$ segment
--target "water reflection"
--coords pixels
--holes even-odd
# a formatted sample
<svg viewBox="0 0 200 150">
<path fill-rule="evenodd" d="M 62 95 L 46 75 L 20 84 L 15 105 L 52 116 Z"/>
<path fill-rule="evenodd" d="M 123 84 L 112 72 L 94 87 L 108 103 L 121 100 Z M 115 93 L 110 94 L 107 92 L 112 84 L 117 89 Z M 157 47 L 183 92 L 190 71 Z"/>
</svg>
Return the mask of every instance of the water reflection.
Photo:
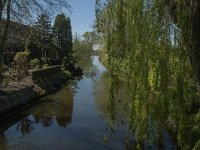
<svg viewBox="0 0 200 150">
<path fill-rule="evenodd" d="M 45 140 L 49 140 L 52 138 L 47 137 L 37 143 L 33 144 L 33 141 L 37 139 L 36 136 L 45 136 L 51 133 L 54 133 L 54 136 L 58 136 L 58 139 L 63 139 L 59 132 L 63 129 L 61 128 L 66 129 L 68 125 L 72 123 L 73 110 L 74 100 L 75 95 L 80 95 L 81 91 L 87 92 L 83 95 L 88 94 L 87 98 L 90 99 L 89 95 L 91 91 L 88 89 L 90 85 L 96 77 L 100 71 L 96 63 L 99 63 L 97 57 L 90 57 L 92 58 L 82 60 L 80 63 L 84 70 L 84 76 L 83 83 L 84 83 L 83 87 L 79 81 L 73 81 L 67 86 L 61 89 L 61 90 L 54 94 L 46 96 L 42 99 L 37 102 L 34 106 L 29 106 L 23 107 L 4 115 L 0 117 L 0 150 L 21 149 L 19 150 L 25 149 L 29 145 L 30 149 L 35 149 L 36 145 L 39 145 L 45 142 Z M 84 122 L 80 120 L 78 124 L 84 126 Z M 66 143 L 64 142 L 59 145 L 59 146 L 63 148 Z M 28 143 L 21 143 L 21 139 L 26 140 Z M 46 145 L 48 150 L 52 148 L 57 145 L 50 147 Z M 50 131 L 48 132 L 45 131 L 45 128 Z M 43 147 L 37 146 L 37 149 Z M 55 140 L 58 144 L 60 141 Z M 76 110 L 77 113 L 81 110 Z M 73 144 L 75 146 L 70 146 L 72 147 L 77 146 Z M 78 89 L 82 87 L 81 90 Z M 88 131 L 90 130 L 88 126 Z M 86 84 L 88 87 L 85 87 Z M 94 107 L 94 111 L 96 111 Z M 65 134 L 67 130 L 64 132 Z M 40 131 L 40 133 L 37 132 Z M 87 138 L 84 139 L 87 140 Z"/>
<path fill-rule="evenodd" d="M 105 72 L 99 79 L 94 82 L 96 101 L 98 108 L 101 112 L 101 115 L 105 118 L 107 125 L 104 138 L 106 142 L 109 142 L 116 133 L 116 129 L 124 126 L 127 129 L 123 131 L 126 135 L 126 138 L 124 140 L 126 144 L 126 149 L 154 149 L 152 150 L 162 149 L 171 150 L 184 148 L 185 149 L 191 149 L 197 144 L 198 147 L 198 141 L 200 138 L 200 125 L 191 119 L 198 115 L 198 108 L 196 109 L 199 105 L 199 98 L 195 89 L 190 85 L 187 88 L 185 95 L 188 99 L 189 96 L 190 98 L 187 103 L 182 100 L 181 99 L 181 103 L 172 98 L 176 95 L 175 90 L 169 91 L 168 95 L 170 96 L 162 98 L 161 96 L 160 99 L 155 97 L 157 95 L 152 95 L 151 91 L 139 91 L 142 96 L 148 93 L 150 98 L 144 99 L 135 94 L 135 91 L 133 87 L 129 88 L 129 84 L 126 79 L 122 78 L 117 78 L 117 76 L 112 75 L 111 72 Z"/>
<path fill-rule="evenodd" d="M 84 57 L 78 62 L 78 66 L 80 66 L 83 70 L 84 76 L 88 78 L 95 78 L 99 71 L 98 68 L 99 66 L 94 63 L 94 60 L 96 60 L 95 57 Z"/>
<path fill-rule="evenodd" d="M 6 150 L 6 142 L 7 144 L 6 139 L 3 133 L 3 135 L 0 134 L 0 146 L 2 150 Z"/>
<path fill-rule="evenodd" d="M 31 131 L 32 130 L 35 128 L 31 125 L 35 123 L 35 122 L 27 118 L 26 118 L 22 120 L 17 124 L 17 130 L 21 132 L 23 134 L 21 135 L 29 134 Z"/>
<path fill-rule="evenodd" d="M 153 105 L 153 103 L 148 103 L 135 100 L 133 101 L 128 93 L 129 91 L 127 84 L 123 81 L 116 78 L 111 78 L 109 72 L 105 72 L 99 79 L 94 82 L 96 101 L 98 108 L 101 112 L 101 116 L 105 118 L 107 125 L 105 132 L 105 136 L 104 138 L 105 142 L 109 142 L 116 133 L 117 128 L 123 127 L 127 129 L 123 130 L 126 135 L 124 140 L 126 144 L 126 150 L 133 149 L 164 149 L 171 150 L 176 149 L 176 146 L 174 138 L 168 132 L 165 125 L 162 121 L 161 114 L 163 115 L 163 109 L 157 108 L 157 104 Z M 151 111 L 159 110 L 161 112 L 151 113 Z"/>
<path fill-rule="evenodd" d="M 35 128 L 39 126 L 44 127 L 49 127 L 55 122 L 60 127 L 66 128 L 71 122 L 72 121 L 73 107 L 73 97 L 76 90 L 77 81 L 76 81 L 72 83 L 71 82 L 71 86 L 64 87 L 64 88 L 55 94 L 46 96 L 46 97 L 38 101 L 38 103 L 33 106 L 29 106 L 17 109 L 10 113 L 5 115 L 1 116 L 0 121 L 0 149 L 3 150 L 7 150 L 6 146 L 8 142 L 5 135 L 12 131 L 16 135 L 29 135 Z M 8 128 L 13 127 L 10 129 Z"/>
<path fill-rule="evenodd" d="M 100 150 L 104 149 L 108 150 L 123 149 L 129 150 L 136 149 L 151 149 L 155 150 L 160 149 L 164 149 L 168 150 L 179 149 L 177 146 L 177 138 L 181 139 L 183 143 L 192 143 L 187 141 L 186 135 L 196 135 L 194 142 L 195 142 L 199 135 L 199 127 L 197 124 L 193 130 L 196 134 L 187 133 L 187 131 L 191 131 L 192 122 L 187 121 L 183 115 L 180 121 L 181 112 L 178 116 L 176 122 L 173 122 L 171 118 L 172 115 L 165 106 L 169 106 L 168 104 L 162 105 L 159 104 L 156 99 L 143 99 L 143 101 L 139 100 L 141 98 L 134 96 L 134 90 L 130 88 L 126 82 L 110 74 L 99 61 L 98 56 L 96 56 L 89 59 L 85 59 L 78 63 L 84 70 L 84 75 L 82 79 L 71 83 L 56 93 L 45 97 L 42 99 L 34 106 L 24 108 L 19 111 L 12 112 L 0 117 L 0 150 L 25 150 L 30 149 L 53 150 L 57 149 L 61 150 L 70 149 L 95 149 Z M 174 110 L 176 108 L 169 108 Z"/>
<path fill-rule="evenodd" d="M 42 126 L 47 127 L 51 126 L 54 121 L 56 121 L 59 126 L 64 128 L 68 126 L 67 125 L 71 123 L 73 110 L 73 97 L 75 90 L 71 88 L 67 87 L 64 88 L 55 94 L 51 95 L 49 95 L 41 100 L 40 100 L 38 105 L 30 110 L 31 113 L 36 123 L 40 123 Z M 73 83 L 75 84 L 71 87 L 73 87 L 77 84 Z"/>
</svg>

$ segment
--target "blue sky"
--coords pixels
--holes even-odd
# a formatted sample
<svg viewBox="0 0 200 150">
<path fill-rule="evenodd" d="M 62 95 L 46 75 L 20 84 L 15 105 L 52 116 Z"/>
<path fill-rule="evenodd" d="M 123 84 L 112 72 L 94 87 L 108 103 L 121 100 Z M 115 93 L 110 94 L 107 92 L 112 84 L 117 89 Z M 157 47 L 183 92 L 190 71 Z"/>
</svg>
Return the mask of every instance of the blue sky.
<svg viewBox="0 0 200 150">
<path fill-rule="evenodd" d="M 70 16 L 72 24 L 72 30 L 73 34 L 77 32 L 78 34 L 82 35 L 84 32 L 89 31 L 91 30 L 91 26 L 94 22 L 95 18 L 95 0 L 68 0 L 72 8 L 72 12 L 70 13 L 66 13 Z"/>
</svg>

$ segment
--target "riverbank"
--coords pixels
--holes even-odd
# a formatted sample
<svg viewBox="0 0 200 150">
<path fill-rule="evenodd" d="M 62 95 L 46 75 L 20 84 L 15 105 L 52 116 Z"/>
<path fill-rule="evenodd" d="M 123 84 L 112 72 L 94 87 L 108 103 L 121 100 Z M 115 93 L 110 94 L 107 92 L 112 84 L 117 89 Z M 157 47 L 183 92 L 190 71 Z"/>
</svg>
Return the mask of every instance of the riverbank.
<svg viewBox="0 0 200 150">
<path fill-rule="evenodd" d="M 71 79 L 70 77 L 60 70 L 56 73 L 52 74 L 46 78 L 45 78 L 38 80 L 33 81 L 34 77 L 31 75 L 26 76 L 18 85 L 18 82 L 16 81 L 9 82 L 6 86 L 0 87 L 0 114 L 4 113 L 13 109 L 17 107 L 22 105 L 26 105 L 35 101 L 37 101 L 37 100 L 45 95 L 55 91 L 67 83 L 67 81 Z"/>
</svg>

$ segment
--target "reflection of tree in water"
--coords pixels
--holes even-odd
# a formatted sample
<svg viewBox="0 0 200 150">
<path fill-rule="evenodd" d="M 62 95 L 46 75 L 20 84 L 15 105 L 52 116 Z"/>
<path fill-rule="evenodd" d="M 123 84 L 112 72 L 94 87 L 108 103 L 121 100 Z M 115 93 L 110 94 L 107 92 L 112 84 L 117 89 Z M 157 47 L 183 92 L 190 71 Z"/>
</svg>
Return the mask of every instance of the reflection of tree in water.
<svg viewBox="0 0 200 150">
<path fill-rule="evenodd" d="M 7 150 L 7 145 L 6 147 L 7 139 L 6 140 L 5 135 L 0 133 L 0 149 L 3 150 Z"/>
<path fill-rule="evenodd" d="M 93 64 L 93 61 L 94 57 L 86 57 L 82 58 L 78 63 L 78 66 L 82 67 L 80 68 L 83 69 L 84 75 L 85 76 L 89 78 L 93 78 L 96 77 L 96 76 L 99 71 L 96 65 Z"/>
<path fill-rule="evenodd" d="M 38 125 L 42 125 L 44 127 L 48 127 L 50 126 L 56 121 L 59 126 L 64 128 L 68 126 L 67 125 L 71 123 L 72 119 L 73 107 L 73 96 L 75 92 L 76 94 L 76 89 L 78 88 L 77 83 L 76 81 L 69 86 L 65 87 L 61 90 L 55 94 L 47 96 L 39 101 L 37 102 L 39 103 L 34 106 L 33 106 L 25 108 L 25 107 L 14 110 L 10 113 L 7 113 L 3 116 L 1 116 L 0 121 L 0 150 L 7 150 L 7 141 L 5 133 L 10 127 L 16 127 L 17 131 L 19 131 L 22 135 L 29 134 L 30 134 L 33 129 L 34 131 L 34 127 Z"/>
<path fill-rule="evenodd" d="M 31 111 L 32 114 L 34 118 L 37 123 L 41 123 L 44 127 L 52 126 L 50 125 L 55 121 L 57 122 L 60 127 L 64 127 L 64 128 L 70 123 L 71 123 L 72 118 L 73 106 L 73 92 L 71 91 L 75 89 L 73 89 L 66 87 L 64 88 L 55 94 L 54 95 L 50 95 L 41 100 L 37 107 L 33 108 Z"/>
<path fill-rule="evenodd" d="M 120 80 L 115 80 L 115 85 L 111 78 L 109 78 L 109 74 L 108 73 L 104 73 L 100 79 L 93 82 L 95 83 L 94 86 L 95 91 L 96 101 L 98 107 L 101 112 L 102 116 L 106 119 L 107 124 L 106 131 L 104 139 L 106 141 L 115 134 L 115 128 L 122 125 L 127 125 L 129 120 L 128 121 L 129 111 L 128 102 L 128 98 L 126 95 L 126 88 L 123 88 L 123 82 L 119 81 Z M 119 89 L 117 85 L 121 85 Z"/>
<path fill-rule="evenodd" d="M 31 125 L 34 124 L 35 124 L 35 122 L 27 118 L 26 118 L 22 120 L 18 123 L 17 128 L 17 130 L 20 130 L 23 135 L 28 134 L 32 131 L 30 130 L 33 130 L 35 128 Z"/>
<path fill-rule="evenodd" d="M 186 104 L 182 101 L 178 101 L 172 98 L 177 95 L 176 94 L 175 90 L 171 89 L 171 97 L 158 97 L 150 92 L 148 93 L 144 90 L 141 90 L 141 95 L 136 95 L 133 88 L 128 88 L 130 85 L 125 82 L 120 82 L 115 76 L 111 77 L 108 73 L 104 73 L 101 78 L 94 82 L 96 100 L 99 109 L 106 120 L 107 124 L 105 139 L 107 142 L 115 133 L 115 129 L 119 127 L 124 125 L 128 126 L 128 130 L 126 132 L 126 138 L 125 140 L 127 149 L 153 149 L 153 147 L 159 149 L 174 149 L 178 146 L 182 145 L 189 148 L 194 146 L 198 141 L 200 133 L 200 127 L 198 121 L 200 117 L 196 116 L 196 122 L 192 121 L 192 118 L 195 117 L 196 113 L 194 113 L 198 111 L 198 96 L 196 96 L 195 92 L 190 90 L 191 88 L 189 86 L 185 95 L 187 97 L 193 98 L 193 102 L 196 97 L 196 103 Z M 145 99 L 139 96 L 145 95 L 143 94 L 152 94 L 148 97 L 151 97 Z M 189 107 L 193 107 L 194 116 L 190 114 L 192 114 Z M 174 140 L 177 144 L 177 146 L 175 145 Z"/>
</svg>

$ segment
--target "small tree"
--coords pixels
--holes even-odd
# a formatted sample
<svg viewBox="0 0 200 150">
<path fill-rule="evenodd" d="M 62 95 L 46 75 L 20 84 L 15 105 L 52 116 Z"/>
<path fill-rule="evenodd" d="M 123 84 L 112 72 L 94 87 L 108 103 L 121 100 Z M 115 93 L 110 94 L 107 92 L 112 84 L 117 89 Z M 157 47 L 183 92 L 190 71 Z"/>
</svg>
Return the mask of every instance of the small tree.
<svg viewBox="0 0 200 150">
<path fill-rule="evenodd" d="M 18 85 L 20 81 L 24 78 L 28 71 L 29 67 L 28 56 L 29 58 L 29 52 L 25 51 L 27 52 L 19 52 L 15 55 L 14 59 L 15 63 L 15 67 L 16 73 L 18 83 Z"/>
</svg>

